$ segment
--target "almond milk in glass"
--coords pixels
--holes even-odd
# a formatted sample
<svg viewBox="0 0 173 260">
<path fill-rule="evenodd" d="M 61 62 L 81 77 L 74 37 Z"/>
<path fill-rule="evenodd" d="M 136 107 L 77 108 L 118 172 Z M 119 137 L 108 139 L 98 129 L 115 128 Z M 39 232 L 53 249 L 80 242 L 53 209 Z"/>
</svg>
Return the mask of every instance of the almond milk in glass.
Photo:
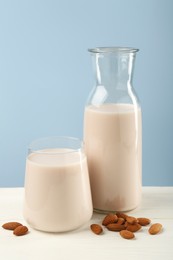
<svg viewBox="0 0 173 260">
<path fill-rule="evenodd" d="M 90 179 L 94 211 L 101 212 L 128 211 L 134 209 L 140 204 L 141 198 L 142 176 L 142 129 L 141 108 L 139 102 L 132 85 L 132 80 L 135 57 L 138 49 L 117 47 L 100 47 L 102 48 L 89 49 L 92 59 L 95 78 L 95 84 L 86 104 L 84 116 L 84 132 L 85 152 L 87 156 Z"/>
<path fill-rule="evenodd" d="M 36 140 L 30 145 L 26 162 L 25 184 L 24 207 L 23 212 L 25 219 L 31 227 L 42 231 L 51 232 L 63 232 L 72 230 L 78 228 L 90 220 L 93 211 L 90 186 L 87 163 L 86 157 L 83 148 L 83 144 L 79 139 L 68 137 L 49 137 Z"/>
</svg>

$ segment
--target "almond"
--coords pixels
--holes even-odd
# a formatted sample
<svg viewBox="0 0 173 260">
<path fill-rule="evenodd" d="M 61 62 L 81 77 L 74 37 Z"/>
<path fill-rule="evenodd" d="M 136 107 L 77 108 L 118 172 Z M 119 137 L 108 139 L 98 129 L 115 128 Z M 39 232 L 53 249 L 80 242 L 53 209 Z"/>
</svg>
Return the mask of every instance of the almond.
<svg viewBox="0 0 173 260">
<path fill-rule="evenodd" d="M 127 216 L 129 216 L 125 214 L 120 212 L 117 212 L 116 214 L 118 218 L 123 218 L 125 221 Z"/>
<path fill-rule="evenodd" d="M 122 218 L 118 218 L 118 221 L 116 223 L 121 225 L 122 224 L 126 223 L 124 222 L 126 221 Z"/>
<path fill-rule="evenodd" d="M 22 226 L 22 224 L 17 222 L 8 222 L 4 224 L 1 226 L 5 229 L 9 230 L 13 230 L 17 228 L 18 226 Z"/>
<path fill-rule="evenodd" d="M 148 231 L 151 235 L 153 235 L 157 234 L 161 231 L 162 227 L 163 226 L 159 223 L 156 223 L 152 225 L 151 226 Z"/>
<path fill-rule="evenodd" d="M 14 235 L 19 236 L 25 235 L 28 231 L 28 228 L 25 226 L 18 226 L 13 232 Z"/>
<path fill-rule="evenodd" d="M 125 220 L 124 226 L 127 227 L 129 223 L 126 221 Z"/>
<path fill-rule="evenodd" d="M 93 233 L 97 234 L 97 235 L 101 234 L 103 230 L 101 226 L 97 224 L 92 224 L 90 227 Z"/>
<path fill-rule="evenodd" d="M 107 226 L 108 224 L 117 222 L 118 218 L 115 214 L 109 214 L 107 215 L 106 215 L 102 222 L 102 225 Z"/>
<path fill-rule="evenodd" d="M 133 225 L 128 223 L 126 229 L 127 230 L 132 232 L 136 232 L 141 229 L 141 225 L 137 223 L 133 224 Z"/>
<path fill-rule="evenodd" d="M 127 216 L 126 219 L 126 221 L 130 224 L 134 224 L 138 222 L 136 218 L 131 216 Z"/>
<path fill-rule="evenodd" d="M 125 230 L 125 226 L 124 225 L 115 223 L 110 223 L 112 224 L 109 224 L 106 226 L 108 230 L 113 231 L 118 231 Z"/>
<path fill-rule="evenodd" d="M 121 238 L 122 237 L 125 239 L 133 239 L 135 236 L 133 233 L 127 230 L 124 230 L 120 231 Z"/>
<path fill-rule="evenodd" d="M 150 224 L 151 220 L 147 218 L 137 218 L 138 222 L 141 226 L 146 226 L 146 225 Z"/>
</svg>

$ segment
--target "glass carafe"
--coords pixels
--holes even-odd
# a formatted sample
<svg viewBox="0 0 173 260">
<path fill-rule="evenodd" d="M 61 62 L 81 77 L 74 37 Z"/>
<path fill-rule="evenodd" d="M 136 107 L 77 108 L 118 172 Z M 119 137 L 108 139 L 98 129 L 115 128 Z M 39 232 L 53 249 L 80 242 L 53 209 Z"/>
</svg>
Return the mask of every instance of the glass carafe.
<svg viewBox="0 0 173 260">
<path fill-rule="evenodd" d="M 132 80 L 135 56 L 138 49 L 131 48 L 111 47 L 112 48 L 103 47 L 101 48 L 89 49 L 92 59 L 95 78 L 95 84 L 93 89 L 89 96 L 85 109 L 84 120 L 84 137 L 85 147 L 88 163 L 91 186 L 94 210 L 100 212 L 128 211 L 137 207 L 140 203 L 141 198 L 142 176 L 142 127 L 141 110 L 138 99 L 132 86 Z"/>
</svg>

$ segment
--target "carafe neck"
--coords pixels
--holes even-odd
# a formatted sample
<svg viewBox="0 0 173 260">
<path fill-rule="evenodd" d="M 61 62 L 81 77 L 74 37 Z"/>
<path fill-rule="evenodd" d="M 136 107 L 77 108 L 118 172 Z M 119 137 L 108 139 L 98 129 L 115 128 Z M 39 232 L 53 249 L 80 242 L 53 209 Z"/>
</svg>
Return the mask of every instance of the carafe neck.
<svg viewBox="0 0 173 260">
<path fill-rule="evenodd" d="M 89 49 L 90 52 L 92 57 L 93 66 L 95 77 L 97 87 L 98 86 L 103 86 L 107 89 L 112 88 L 124 89 L 130 86 L 131 86 L 133 74 L 134 63 L 135 59 L 135 55 L 138 50 L 137 49 L 127 48 L 97 48 L 95 49 Z"/>
</svg>

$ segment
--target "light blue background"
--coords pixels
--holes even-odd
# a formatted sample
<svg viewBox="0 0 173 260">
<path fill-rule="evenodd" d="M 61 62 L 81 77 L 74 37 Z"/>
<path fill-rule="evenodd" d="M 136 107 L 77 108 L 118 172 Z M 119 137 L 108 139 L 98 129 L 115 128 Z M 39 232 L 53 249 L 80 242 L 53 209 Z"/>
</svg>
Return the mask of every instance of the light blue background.
<svg viewBox="0 0 173 260">
<path fill-rule="evenodd" d="M 86 48 L 100 46 L 128 46 L 137 47 L 141 50 L 137 55 L 136 65 L 134 73 L 134 86 L 140 98 L 143 112 L 143 185 L 173 185 L 173 42 L 173 0 L 163 0 L 125 0 L 75 0 L 71 1 L 35 0 L 0 0 L 0 183 L 0 187 L 17 186 L 23 186 L 27 145 L 34 139 L 41 137 L 53 135 L 68 135 L 82 138 L 83 120 L 83 110 L 86 99 L 93 85 L 93 78 L 90 57 Z"/>
</svg>

